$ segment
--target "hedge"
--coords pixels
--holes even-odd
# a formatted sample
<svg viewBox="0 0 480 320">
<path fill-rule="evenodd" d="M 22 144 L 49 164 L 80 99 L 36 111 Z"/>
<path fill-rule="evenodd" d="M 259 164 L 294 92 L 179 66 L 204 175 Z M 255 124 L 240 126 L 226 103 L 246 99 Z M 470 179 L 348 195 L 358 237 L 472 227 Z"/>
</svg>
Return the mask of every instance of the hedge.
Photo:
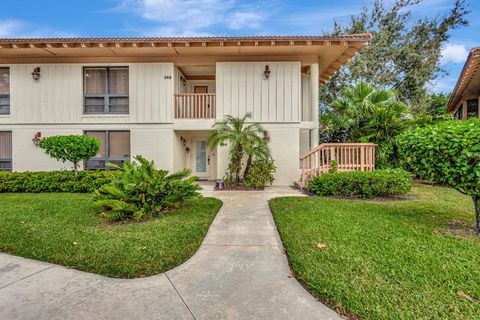
<svg viewBox="0 0 480 320">
<path fill-rule="evenodd" d="M 81 193 L 92 192 L 101 186 L 112 181 L 117 173 L 116 171 L 92 170 L 84 170 L 77 173 L 73 171 L 28 172 L 0 172 L 0 192 L 26 192 L 30 193 L 47 192 L 68 192 L 72 193 L 77 192 Z"/>
<path fill-rule="evenodd" d="M 325 196 L 360 196 L 366 198 L 370 198 L 378 196 L 389 196 L 406 194 L 410 191 L 412 183 L 412 178 L 410 173 L 400 169 L 384 169 L 386 170 L 366 171 L 334 172 L 318 175 L 309 182 L 308 189 L 316 195 Z"/>
</svg>

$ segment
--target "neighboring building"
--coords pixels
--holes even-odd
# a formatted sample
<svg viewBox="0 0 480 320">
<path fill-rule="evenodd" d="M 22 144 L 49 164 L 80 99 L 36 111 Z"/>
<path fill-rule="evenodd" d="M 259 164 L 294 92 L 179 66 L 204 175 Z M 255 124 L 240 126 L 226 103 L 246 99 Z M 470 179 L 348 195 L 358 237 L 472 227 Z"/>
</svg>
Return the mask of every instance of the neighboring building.
<svg viewBox="0 0 480 320">
<path fill-rule="evenodd" d="M 454 117 L 459 120 L 472 118 L 480 116 L 480 107 L 479 109 L 480 101 L 480 47 L 472 48 L 449 101 L 447 105 L 447 112 L 454 113 Z"/>
<path fill-rule="evenodd" d="M 214 123 L 223 119 L 224 115 L 243 116 L 247 111 L 253 114 L 253 121 L 261 123 L 269 133 L 271 150 L 277 166 L 276 185 L 289 185 L 298 179 L 299 155 L 318 144 L 318 87 L 368 43 L 371 34 L 339 36 L 163 38 L 92 38 L 40 39 L 0 39 L 0 169 L 18 171 L 59 170 L 69 168 L 69 164 L 58 162 L 48 156 L 31 141 L 35 135 L 43 137 L 55 135 L 84 134 L 96 137 L 102 142 L 98 156 L 82 164 L 86 169 L 105 168 L 105 162 L 122 162 L 137 154 L 153 160 L 158 167 L 174 171 L 188 166 L 198 176 L 208 179 L 222 178 L 226 170 L 228 146 L 223 145 L 214 150 L 208 149 L 207 142 Z"/>
</svg>

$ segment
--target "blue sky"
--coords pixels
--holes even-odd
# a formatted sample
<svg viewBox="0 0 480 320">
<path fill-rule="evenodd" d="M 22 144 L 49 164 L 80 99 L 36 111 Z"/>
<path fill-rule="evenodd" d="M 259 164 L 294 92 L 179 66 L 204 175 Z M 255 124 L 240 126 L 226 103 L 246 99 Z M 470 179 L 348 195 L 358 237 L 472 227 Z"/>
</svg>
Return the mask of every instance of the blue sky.
<svg viewBox="0 0 480 320">
<path fill-rule="evenodd" d="M 330 30 L 334 19 L 345 20 L 351 15 L 358 13 L 362 6 L 370 6 L 374 0 L 322 0 L 312 1 L 298 0 L 294 1 L 280 0 L 249 1 L 241 0 L 83 0 L 67 1 L 49 0 L 11 1 L 3 0 L 2 9 L 0 13 L 0 37 L 103 37 L 154 36 L 195 36 L 218 35 L 316 35 Z M 445 45 L 442 64 L 448 73 L 431 85 L 431 90 L 448 92 L 452 90 L 470 48 L 480 45 L 480 19 L 473 19 L 480 14 L 480 0 L 468 0 L 471 12 L 468 17 L 470 26 L 453 31 L 449 43 Z M 416 13 L 417 17 L 432 17 L 446 12 L 455 0 L 424 0 L 417 8 Z"/>
</svg>

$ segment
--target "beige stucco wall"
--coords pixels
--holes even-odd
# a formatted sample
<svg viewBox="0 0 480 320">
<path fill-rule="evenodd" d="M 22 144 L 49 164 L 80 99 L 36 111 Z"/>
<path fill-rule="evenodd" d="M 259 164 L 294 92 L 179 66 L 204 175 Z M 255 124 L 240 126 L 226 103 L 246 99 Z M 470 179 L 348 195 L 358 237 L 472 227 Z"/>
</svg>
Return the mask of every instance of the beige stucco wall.
<svg viewBox="0 0 480 320">
<path fill-rule="evenodd" d="M 173 152 L 174 144 L 174 135 L 173 130 L 169 129 L 145 128 L 147 129 L 140 128 L 130 129 L 131 149 L 131 156 L 140 155 L 149 160 L 153 160 L 157 168 L 173 171 L 174 169 L 174 156 Z"/>
<path fill-rule="evenodd" d="M 13 161 L 12 166 L 13 171 L 39 171 L 62 170 L 71 170 L 74 168 L 70 162 L 65 163 L 56 160 L 45 154 L 44 150 L 41 149 L 33 144 L 32 140 L 37 132 L 41 132 L 43 138 L 44 137 L 59 135 L 82 134 L 82 130 L 75 128 L 45 128 L 40 127 L 36 128 L 21 128 L 12 130 L 12 157 Z"/>
</svg>

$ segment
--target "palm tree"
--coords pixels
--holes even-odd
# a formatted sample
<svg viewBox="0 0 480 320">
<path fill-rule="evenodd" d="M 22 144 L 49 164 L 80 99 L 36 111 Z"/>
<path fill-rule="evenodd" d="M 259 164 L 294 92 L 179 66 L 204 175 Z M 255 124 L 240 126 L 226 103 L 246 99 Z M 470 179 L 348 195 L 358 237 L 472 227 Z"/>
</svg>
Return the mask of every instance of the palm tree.
<svg viewBox="0 0 480 320">
<path fill-rule="evenodd" d="M 247 124 L 246 120 L 252 118 L 251 113 L 247 113 L 241 118 L 229 115 L 225 116 L 224 121 L 216 123 L 213 127 L 215 130 L 208 140 L 208 143 L 211 148 L 216 148 L 220 143 L 228 142 L 230 146 L 229 151 L 229 156 L 230 160 L 229 167 L 229 171 L 234 174 L 237 182 L 240 182 L 240 174 L 242 167 L 242 163 L 247 151 L 253 158 L 255 146 L 262 146 L 262 144 L 267 144 L 263 141 L 262 136 L 264 129 L 260 124 L 256 123 Z"/>
<path fill-rule="evenodd" d="M 402 128 L 400 128 L 403 122 L 399 121 L 407 115 L 408 108 L 402 103 L 398 101 L 394 91 L 386 89 L 376 89 L 371 85 L 361 81 L 354 86 L 342 90 L 340 97 L 333 101 L 331 106 L 332 110 L 328 113 L 328 117 L 333 118 L 335 122 L 347 128 L 351 135 L 350 139 L 355 142 L 362 141 L 380 142 L 386 140 L 391 141 L 391 138 L 401 132 Z"/>
<path fill-rule="evenodd" d="M 268 137 L 266 134 L 260 141 L 256 141 L 253 143 L 245 145 L 245 152 L 247 156 L 247 159 L 243 176 L 244 180 L 247 178 L 251 168 L 254 159 L 267 161 L 272 159 L 269 147 L 268 146 Z"/>
<path fill-rule="evenodd" d="M 404 130 L 408 123 L 408 107 L 403 103 L 398 100 L 395 91 L 381 88 L 376 89 L 368 83 L 360 82 L 354 86 L 345 89 L 341 91 L 339 98 L 333 101 L 330 107 L 324 115 L 322 115 L 321 120 L 323 127 L 335 129 L 335 132 L 346 132 L 348 136 L 347 142 L 373 142 L 379 145 L 376 153 L 377 157 L 377 165 L 380 167 L 392 165 L 396 163 L 396 150 L 394 138 Z"/>
</svg>

